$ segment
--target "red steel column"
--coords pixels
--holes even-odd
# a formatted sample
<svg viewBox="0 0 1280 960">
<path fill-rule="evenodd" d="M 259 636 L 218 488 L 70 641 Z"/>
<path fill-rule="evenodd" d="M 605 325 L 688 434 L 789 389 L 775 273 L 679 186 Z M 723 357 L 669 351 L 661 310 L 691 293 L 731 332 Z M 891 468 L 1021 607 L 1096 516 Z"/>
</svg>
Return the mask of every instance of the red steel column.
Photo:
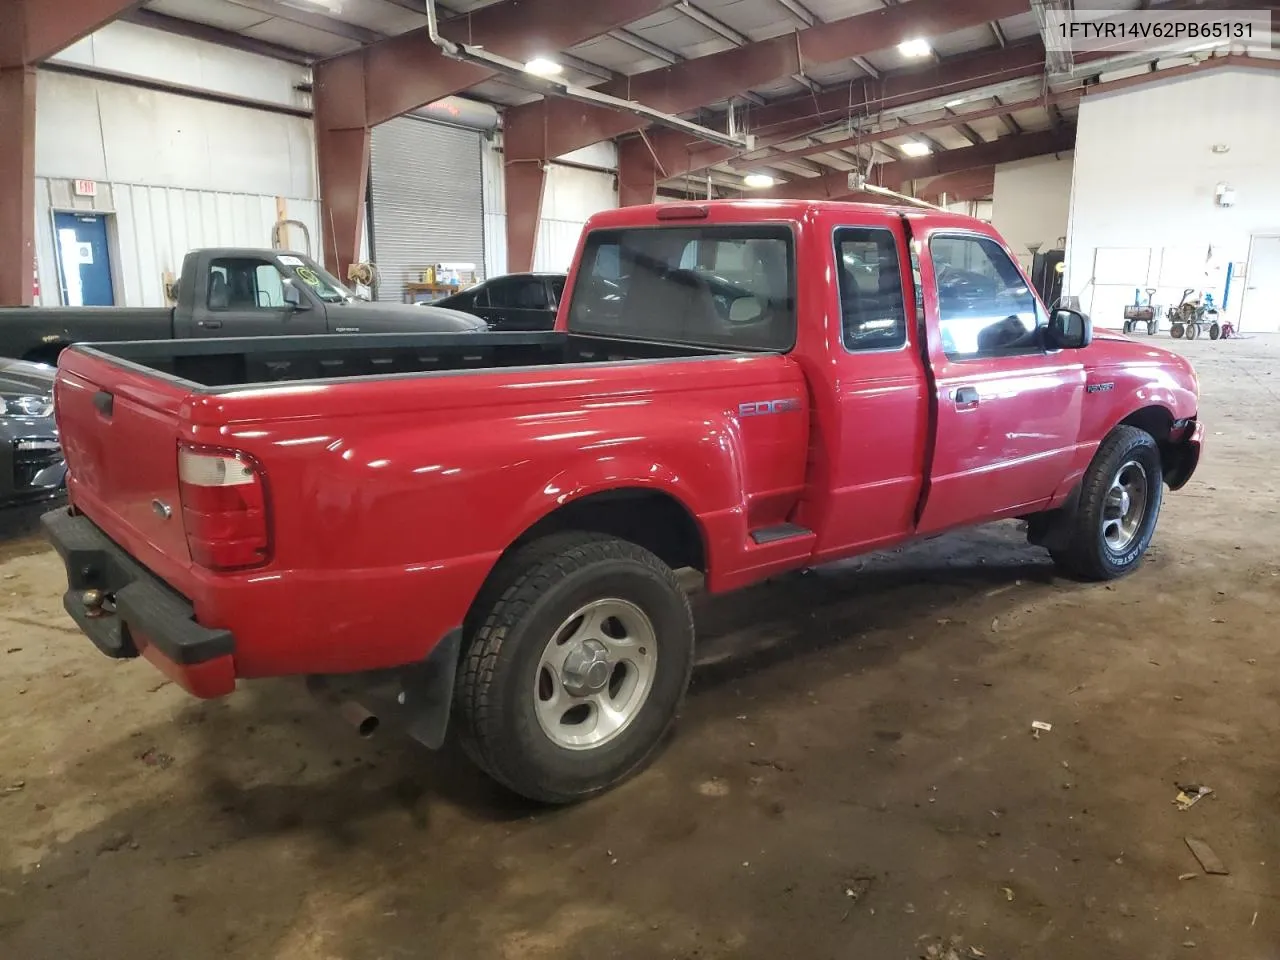
<svg viewBox="0 0 1280 960">
<path fill-rule="evenodd" d="M 621 207 L 649 204 L 655 202 L 658 179 L 658 170 L 648 144 L 642 137 L 620 140 L 618 147 L 618 171 L 619 203 Z"/>
<path fill-rule="evenodd" d="M 507 268 L 510 273 L 532 270 L 546 176 L 547 158 L 545 148 L 545 109 L 524 110 L 517 116 L 514 111 L 507 111 L 503 136 L 507 247 Z M 540 103 L 545 107 L 546 99 Z"/>
<path fill-rule="evenodd" d="M 348 267 L 358 259 L 363 227 L 370 158 L 371 129 L 367 121 L 364 62 L 358 57 L 349 56 L 319 63 L 315 69 L 314 122 L 320 190 L 324 264 L 345 281 Z"/>
<path fill-rule="evenodd" d="M 36 71 L 33 65 L 0 68 L 0 305 L 31 305 L 33 298 L 32 272 L 35 253 L 35 157 Z"/>
</svg>

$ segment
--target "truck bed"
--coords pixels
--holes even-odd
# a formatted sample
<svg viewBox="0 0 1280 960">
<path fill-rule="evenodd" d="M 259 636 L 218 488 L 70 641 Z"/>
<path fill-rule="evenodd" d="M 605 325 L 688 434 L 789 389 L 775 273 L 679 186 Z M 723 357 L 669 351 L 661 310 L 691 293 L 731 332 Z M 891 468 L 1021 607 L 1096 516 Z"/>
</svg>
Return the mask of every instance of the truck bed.
<svg viewBox="0 0 1280 960">
<path fill-rule="evenodd" d="M 167 308 L 80 307 L 0 307 L 0 356 L 41 361 L 52 363 L 61 349 L 71 343 L 147 339 L 173 336 L 173 309 Z"/>
<path fill-rule="evenodd" d="M 334 335 L 203 340 L 138 341 L 81 346 L 80 350 L 109 357 L 125 366 L 162 373 L 191 385 L 196 390 L 224 391 L 270 383 L 572 364 L 732 355 L 730 350 L 668 343 L 587 336 L 554 332 L 531 333 Z"/>
</svg>

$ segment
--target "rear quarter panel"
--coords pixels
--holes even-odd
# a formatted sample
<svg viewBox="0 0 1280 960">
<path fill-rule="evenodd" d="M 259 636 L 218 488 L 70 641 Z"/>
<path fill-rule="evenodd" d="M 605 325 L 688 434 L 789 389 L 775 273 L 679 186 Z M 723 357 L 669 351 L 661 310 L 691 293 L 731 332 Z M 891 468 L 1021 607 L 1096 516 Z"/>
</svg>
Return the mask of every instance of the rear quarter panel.
<svg viewBox="0 0 1280 960">
<path fill-rule="evenodd" d="M 274 557 L 269 567 L 235 577 L 252 595 L 259 587 L 273 609 L 254 611 L 253 636 L 236 664 L 243 676 L 289 672 L 298 633 L 314 636 L 308 670 L 340 672 L 351 667 L 349 644 L 359 637 L 361 669 L 378 660 L 389 665 L 422 658 L 446 631 L 459 625 L 496 560 L 522 533 L 557 507 L 600 490 L 657 489 L 676 498 L 698 522 L 713 571 L 731 571 L 745 563 L 748 523 L 779 522 L 802 488 L 809 409 L 799 366 L 781 356 L 767 355 L 547 368 L 280 386 L 193 398 L 186 434 L 193 441 L 244 450 L 265 468 L 273 515 Z M 777 396 L 799 397 L 799 407 L 786 415 L 738 418 L 739 403 Z"/>
</svg>

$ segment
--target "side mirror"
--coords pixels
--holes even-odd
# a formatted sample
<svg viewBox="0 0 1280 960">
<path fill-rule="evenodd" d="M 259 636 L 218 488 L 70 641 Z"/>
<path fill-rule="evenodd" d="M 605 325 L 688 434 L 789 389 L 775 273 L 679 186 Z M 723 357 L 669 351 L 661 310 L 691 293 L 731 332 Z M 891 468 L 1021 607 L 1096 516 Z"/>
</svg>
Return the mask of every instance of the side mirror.
<svg viewBox="0 0 1280 960">
<path fill-rule="evenodd" d="M 728 321 L 735 324 L 747 324 L 759 321 L 764 315 L 763 305 L 758 298 L 751 296 L 745 296 L 734 300 L 729 311 Z"/>
<path fill-rule="evenodd" d="M 286 280 L 283 284 L 282 296 L 285 303 L 295 311 L 309 310 L 310 308 L 293 282 Z"/>
<path fill-rule="evenodd" d="M 1089 346 L 1092 341 L 1092 325 L 1089 317 L 1078 311 L 1065 308 L 1055 310 L 1046 331 L 1047 346 L 1051 349 L 1079 349 Z"/>
</svg>

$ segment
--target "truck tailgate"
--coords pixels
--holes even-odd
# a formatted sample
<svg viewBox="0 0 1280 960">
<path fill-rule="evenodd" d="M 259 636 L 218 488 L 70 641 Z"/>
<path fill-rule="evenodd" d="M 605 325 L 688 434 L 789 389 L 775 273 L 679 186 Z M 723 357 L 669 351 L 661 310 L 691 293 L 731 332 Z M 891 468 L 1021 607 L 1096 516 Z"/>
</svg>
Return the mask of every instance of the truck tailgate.
<svg viewBox="0 0 1280 960">
<path fill-rule="evenodd" d="M 179 412 L 189 393 L 182 387 L 157 377 L 147 377 L 99 357 L 68 351 L 63 356 L 55 386 L 55 404 L 69 470 L 68 484 L 72 502 L 101 529 L 145 563 L 155 554 L 185 567 L 190 561 L 180 502 L 177 454 Z"/>
</svg>

